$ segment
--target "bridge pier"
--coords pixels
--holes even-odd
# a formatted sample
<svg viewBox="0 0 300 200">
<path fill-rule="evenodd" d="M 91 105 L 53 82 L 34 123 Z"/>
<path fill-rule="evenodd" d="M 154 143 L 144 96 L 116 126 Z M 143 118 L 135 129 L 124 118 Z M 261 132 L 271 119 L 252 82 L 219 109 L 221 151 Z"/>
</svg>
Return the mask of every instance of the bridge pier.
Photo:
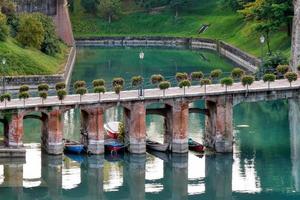
<svg viewBox="0 0 300 200">
<path fill-rule="evenodd" d="M 233 152 L 233 98 L 230 96 L 221 96 L 223 97 L 208 98 L 205 103 L 206 105 L 206 109 L 208 110 L 208 114 L 205 119 L 205 142 L 207 146 L 213 149 L 217 152 L 222 153 Z"/>
<path fill-rule="evenodd" d="M 42 147 L 48 154 L 57 155 L 62 154 L 63 152 L 63 119 L 62 121 L 63 115 L 62 117 L 63 112 L 59 108 L 55 108 L 55 109 L 51 111 L 47 114 L 42 114 L 42 123 L 43 121 L 42 128 Z"/>
<path fill-rule="evenodd" d="M 17 148 L 21 147 L 23 146 L 23 142 L 22 140 L 24 132 L 23 127 L 23 119 L 24 115 L 22 112 L 18 111 L 16 113 L 12 113 L 5 116 L 7 123 L 8 124 L 4 125 L 5 133 L 5 140 L 4 138 L 5 143 L 8 147 Z"/>
<path fill-rule="evenodd" d="M 130 142 L 129 143 L 129 149 L 128 147 L 129 152 L 136 154 L 141 154 L 146 153 L 146 110 L 145 106 L 143 102 L 135 102 L 129 106 L 129 110 L 128 108 L 124 108 L 124 112 L 126 135 L 127 135 L 126 139 L 126 143 Z"/>
<path fill-rule="evenodd" d="M 81 125 L 83 132 L 82 138 L 84 142 L 84 144 L 87 148 L 88 152 L 92 154 L 103 154 L 104 152 L 104 125 L 104 109 L 100 107 L 96 107 L 98 108 L 88 108 L 81 111 L 81 116 L 82 120 L 81 121 Z"/>
</svg>

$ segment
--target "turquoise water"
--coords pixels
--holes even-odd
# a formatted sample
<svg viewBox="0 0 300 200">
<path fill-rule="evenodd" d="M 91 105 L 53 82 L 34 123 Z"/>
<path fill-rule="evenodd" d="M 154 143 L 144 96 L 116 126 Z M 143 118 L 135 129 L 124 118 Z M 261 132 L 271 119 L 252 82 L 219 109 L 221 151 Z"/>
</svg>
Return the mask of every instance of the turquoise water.
<svg viewBox="0 0 300 200">
<path fill-rule="evenodd" d="M 42 154 L 36 145 L 40 140 L 40 122 L 30 119 L 26 119 L 24 140 L 28 145 L 26 164 L 18 163 L 8 160 L 0 161 L 0 175 L 0 199 L 117 199 L 197 199 L 220 200 L 238 199 L 265 200 L 285 200 L 300 199 L 300 137 L 299 132 L 300 112 L 296 102 L 290 101 L 272 101 L 274 102 L 245 103 L 237 105 L 234 109 L 234 130 L 235 142 L 233 155 L 207 155 L 202 157 L 191 152 L 186 155 L 147 154 L 143 156 L 125 155 L 115 158 L 109 156 L 75 157 L 53 157 Z M 114 68 L 114 63 L 128 63 L 128 68 L 133 67 L 135 58 L 130 58 L 129 54 L 138 56 L 139 49 L 116 49 L 86 48 L 78 50 L 79 56 L 73 77 L 89 81 L 97 77 L 105 77 L 109 79 L 120 74 L 126 74 L 125 68 L 113 75 L 101 65 L 109 55 L 113 55 L 115 61 L 110 65 Z M 164 72 L 175 68 L 168 64 L 169 56 L 180 59 L 188 57 L 183 63 L 187 63 L 184 71 L 205 70 L 209 71 L 214 67 L 224 66 L 223 71 L 231 70 L 231 63 L 210 52 L 200 52 L 214 61 L 210 68 L 205 69 L 206 63 L 201 59 L 197 59 L 198 52 L 192 52 L 185 50 L 179 50 L 147 49 L 145 61 L 150 63 L 145 65 L 150 74 L 161 68 Z M 65 137 L 72 138 L 79 138 L 80 117 L 77 110 L 72 110 L 64 115 Z M 196 114 L 191 114 L 189 122 L 189 135 L 200 142 L 202 141 L 204 125 L 204 116 Z M 162 118 L 154 116 L 147 116 L 147 135 L 157 140 L 162 140 L 163 127 Z M 122 119 L 122 113 L 120 109 L 111 109 L 106 114 L 106 121 Z M 95 66 L 101 66 L 95 71 L 90 71 L 93 62 Z M 125 78 L 135 74 L 135 70 L 131 69 Z M 151 59 L 156 64 L 160 68 L 151 67 Z M 197 102 L 195 106 L 203 106 L 203 102 Z M 178 67 L 183 70 L 181 63 Z M 117 58 L 123 58 L 121 62 Z M 84 60 L 85 56 L 89 59 Z"/>
</svg>

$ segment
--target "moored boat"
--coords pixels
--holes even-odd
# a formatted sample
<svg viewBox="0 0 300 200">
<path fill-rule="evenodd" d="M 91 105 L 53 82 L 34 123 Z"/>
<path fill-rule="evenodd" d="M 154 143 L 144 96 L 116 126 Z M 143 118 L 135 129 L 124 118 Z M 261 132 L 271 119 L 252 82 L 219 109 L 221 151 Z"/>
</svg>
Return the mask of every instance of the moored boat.
<svg viewBox="0 0 300 200">
<path fill-rule="evenodd" d="M 169 144 L 168 143 L 164 144 L 147 139 L 146 141 L 146 145 L 147 149 L 150 149 L 155 151 L 166 152 L 168 150 L 169 146 Z"/>
<path fill-rule="evenodd" d="M 74 141 L 65 140 L 64 147 L 64 151 L 69 153 L 78 154 L 83 153 L 84 151 L 84 145 Z"/>
<path fill-rule="evenodd" d="M 190 138 L 190 139 L 188 140 L 189 150 L 202 153 L 203 151 L 204 153 L 204 146 L 201 144 L 197 142 Z"/>
<path fill-rule="evenodd" d="M 116 139 L 118 138 L 119 130 L 120 122 L 110 122 L 105 124 L 104 125 L 104 130 L 105 128 L 107 135 L 110 137 L 108 138 Z"/>
<path fill-rule="evenodd" d="M 108 152 L 113 153 L 113 152 L 117 153 L 123 150 L 124 150 L 125 146 L 124 144 L 119 141 L 115 139 L 107 139 L 107 141 L 106 139 L 104 143 L 105 149 L 105 151 Z"/>
</svg>

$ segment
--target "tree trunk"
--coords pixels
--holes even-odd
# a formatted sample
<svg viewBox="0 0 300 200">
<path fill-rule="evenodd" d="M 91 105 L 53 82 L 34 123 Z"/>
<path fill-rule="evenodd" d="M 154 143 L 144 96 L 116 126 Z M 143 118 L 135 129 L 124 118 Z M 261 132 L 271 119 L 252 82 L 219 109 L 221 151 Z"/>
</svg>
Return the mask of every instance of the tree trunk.
<svg viewBox="0 0 300 200">
<path fill-rule="evenodd" d="M 204 85 L 204 93 L 206 96 L 206 85 Z"/>
<path fill-rule="evenodd" d="M 290 87 L 292 87 L 292 82 L 288 82 L 290 83 Z"/>
<path fill-rule="evenodd" d="M 246 98 L 248 96 L 249 86 L 247 83 L 246 88 Z"/>
<path fill-rule="evenodd" d="M 270 89 L 270 82 L 268 82 L 268 89 Z"/>
<path fill-rule="evenodd" d="M 184 97 L 186 94 L 186 89 L 187 88 L 183 87 L 184 91 Z"/>
<path fill-rule="evenodd" d="M 120 102 L 121 93 L 119 93 L 118 95 L 118 99 Z"/>
<path fill-rule="evenodd" d="M 225 92 L 227 92 L 227 85 L 225 85 Z"/>
</svg>

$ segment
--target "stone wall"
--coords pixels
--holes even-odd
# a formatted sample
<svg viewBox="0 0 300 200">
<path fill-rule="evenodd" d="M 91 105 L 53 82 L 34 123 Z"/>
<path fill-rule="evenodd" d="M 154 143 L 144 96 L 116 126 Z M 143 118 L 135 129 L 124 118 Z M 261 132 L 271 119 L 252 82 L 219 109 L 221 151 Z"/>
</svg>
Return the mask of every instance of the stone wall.
<svg viewBox="0 0 300 200">
<path fill-rule="evenodd" d="M 17 12 L 40 12 L 50 16 L 53 16 L 57 14 L 57 0 L 34 0 L 36 1 L 30 0 L 14 0 L 14 1 L 17 6 L 16 8 Z"/>
<path fill-rule="evenodd" d="M 169 37 L 94 37 L 87 39 L 83 39 L 79 38 L 75 41 L 77 46 L 101 46 L 118 47 L 127 46 L 138 47 L 142 46 L 153 47 L 181 48 L 200 49 L 206 49 L 216 51 L 225 57 L 229 59 L 238 65 L 248 70 L 248 71 L 255 72 L 260 65 L 261 61 L 253 56 L 250 55 L 237 48 L 230 45 L 224 42 L 211 39 L 206 39 L 202 38 L 196 39 L 191 38 Z"/>
<path fill-rule="evenodd" d="M 294 71 L 297 71 L 297 67 L 300 63 L 300 0 L 295 0 L 293 1 L 294 5 L 294 15 L 293 24 L 292 41 L 292 45 L 291 43 L 292 49 L 292 56 L 291 65 Z"/>
</svg>

